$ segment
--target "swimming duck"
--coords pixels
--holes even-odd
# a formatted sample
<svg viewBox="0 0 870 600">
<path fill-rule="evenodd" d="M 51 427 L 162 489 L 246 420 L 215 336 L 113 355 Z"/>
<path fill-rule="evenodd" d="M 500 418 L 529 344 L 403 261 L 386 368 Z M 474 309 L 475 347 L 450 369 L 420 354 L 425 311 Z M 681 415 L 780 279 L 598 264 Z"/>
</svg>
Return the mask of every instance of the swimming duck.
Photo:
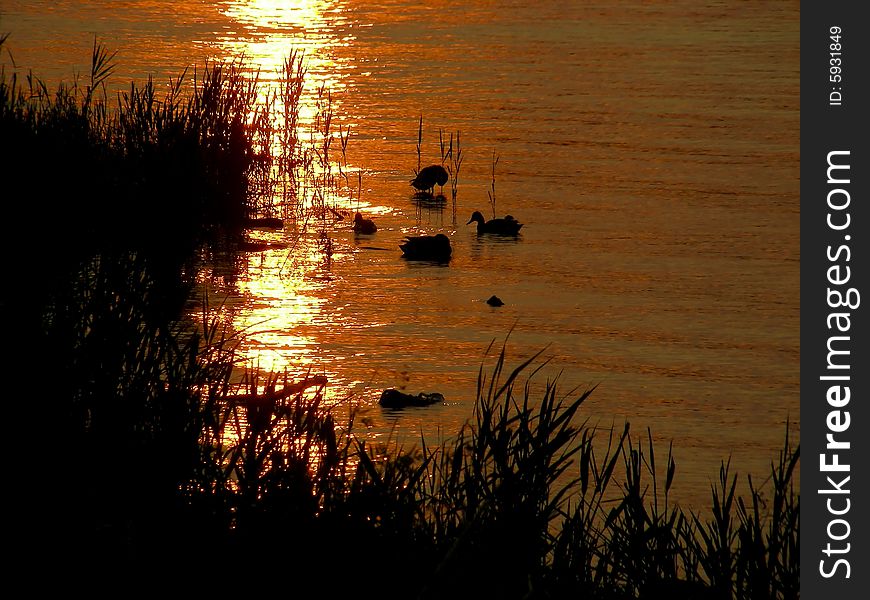
<svg viewBox="0 0 870 600">
<path fill-rule="evenodd" d="M 420 393 L 416 395 L 408 394 L 392 388 L 383 391 L 379 401 L 379 405 L 389 408 L 403 408 L 411 406 L 426 406 L 437 403 L 444 403 L 444 398 L 442 394 L 436 392 L 432 393 Z"/>
<path fill-rule="evenodd" d="M 443 187 L 449 179 L 449 175 L 447 171 L 443 166 L 437 165 L 431 165 L 422 169 L 410 183 L 416 189 L 422 192 L 434 193 L 434 186 L 437 184 Z"/>
<path fill-rule="evenodd" d="M 279 229 L 283 229 L 284 223 L 282 219 L 269 217 L 270 218 L 245 218 L 242 225 L 246 228 L 258 228 Z"/>
<path fill-rule="evenodd" d="M 513 216 L 507 215 L 503 218 L 499 218 L 486 221 L 483 216 L 479 211 L 475 211 L 471 217 L 467 224 L 477 222 L 477 230 L 478 234 L 486 233 L 516 236 L 523 225 L 517 221 Z"/>
<path fill-rule="evenodd" d="M 365 219 L 358 211 L 355 215 L 354 219 L 353 232 L 360 234 L 373 234 L 377 231 L 377 227 L 372 219 Z"/>
<path fill-rule="evenodd" d="M 432 236 L 428 236 L 408 237 L 404 243 L 399 245 L 403 252 L 403 257 L 410 260 L 424 260 L 444 262 L 449 260 L 452 253 L 452 250 L 449 239 L 445 234 L 439 234 Z"/>
</svg>

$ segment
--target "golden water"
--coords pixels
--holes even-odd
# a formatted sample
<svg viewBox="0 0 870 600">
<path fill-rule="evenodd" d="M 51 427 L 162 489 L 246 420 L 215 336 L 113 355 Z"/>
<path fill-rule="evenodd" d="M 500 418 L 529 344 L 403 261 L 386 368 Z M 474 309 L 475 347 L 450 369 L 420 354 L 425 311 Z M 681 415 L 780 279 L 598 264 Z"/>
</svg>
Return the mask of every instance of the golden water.
<svg viewBox="0 0 870 600">
<path fill-rule="evenodd" d="M 513 363 L 546 346 L 544 378 L 562 372 L 563 389 L 601 384 L 587 403 L 587 416 L 604 424 L 630 419 L 637 434 L 649 426 L 658 440 L 675 440 L 678 496 L 686 503 L 702 504 L 719 461 L 731 454 L 738 469 L 763 474 L 780 446 L 787 420 L 799 419 L 799 67 L 798 4 L 793 2 L 512 2 L 310 1 L 160 2 L 153 0 L 54 2 L 6 0 L 0 10 L 0 30 L 13 33 L 7 43 L 20 70 L 30 68 L 50 80 L 87 72 L 93 34 L 118 52 L 116 82 L 153 75 L 159 82 L 209 58 L 249 57 L 268 86 L 291 47 L 304 50 L 308 74 L 302 121 L 313 118 L 318 86 L 331 94 L 336 126 L 352 128 L 345 169 L 352 175 L 331 201 L 374 217 L 380 229 L 373 237 L 355 238 L 346 219 L 329 228 L 333 254 L 327 262 L 315 228 L 263 235 L 292 241 L 295 249 L 245 255 L 240 263 L 215 263 L 200 276 L 232 328 L 245 333 L 242 351 L 263 368 L 328 375 L 330 399 L 358 402 L 371 435 L 449 434 L 470 417 L 478 368 L 489 341 L 510 335 L 509 356 Z M 414 203 L 408 183 L 416 166 L 417 121 L 423 114 L 423 165 L 440 162 L 438 130 L 462 133 L 463 156 L 455 226 L 450 208 Z M 492 151 L 500 156 L 496 169 L 497 212 L 513 214 L 526 225 L 519 240 L 480 239 L 466 222 L 473 209 L 489 214 Z M 455 254 L 448 267 L 400 260 L 401 238 L 416 231 L 450 234 Z M 444 393 L 447 405 L 396 413 L 377 407 L 379 391 L 389 386 Z M 507 304 L 493 309 L 483 302 L 495 293 Z M 357 172 L 361 172 L 362 198 L 357 200 Z"/>
</svg>

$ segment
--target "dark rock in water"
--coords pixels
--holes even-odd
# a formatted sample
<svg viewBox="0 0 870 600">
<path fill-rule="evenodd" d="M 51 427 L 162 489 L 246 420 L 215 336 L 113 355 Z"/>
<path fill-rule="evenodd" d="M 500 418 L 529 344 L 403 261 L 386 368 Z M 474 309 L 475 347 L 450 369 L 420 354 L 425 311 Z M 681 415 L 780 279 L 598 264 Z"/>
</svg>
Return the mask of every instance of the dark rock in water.
<svg viewBox="0 0 870 600">
<path fill-rule="evenodd" d="M 493 295 L 485 302 L 489 305 L 495 307 L 503 306 L 504 302 L 498 297 L 494 295 Z"/>
<path fill-rule="evenodd" d="M 389 408 L 402 408 L 410 406 L 426 406 L 437 403 L 443 403 L 444 399 L 443 395 L 439 393 L 422 393 L 415 395 L 407 394 L 395 389 L 390 388 L 382 392 L 379 402 L 380 405 Z"/>
</svg>

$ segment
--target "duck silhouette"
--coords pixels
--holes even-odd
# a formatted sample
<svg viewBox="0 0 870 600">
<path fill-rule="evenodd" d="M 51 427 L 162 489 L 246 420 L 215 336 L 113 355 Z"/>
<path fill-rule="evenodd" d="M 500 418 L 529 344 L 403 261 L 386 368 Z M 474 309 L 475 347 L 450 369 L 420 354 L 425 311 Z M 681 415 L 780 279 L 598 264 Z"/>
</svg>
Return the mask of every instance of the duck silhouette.
<svg viewBox="0 0 870 600">
<path fill-rule="evenodd" d="M 392 388 L 388 388 L 382 392 L 379 402 L 380 405 L 389 408 L 403 408 L 413 406 L 426 406 L 437 403 L 444 403 L 444 396 L 439 393 L 420 393 L 416 395 L 408 394 Z"/>
<path fill-rule="evenodd" d="M 377 227 L 373 220 L 364 218 L 358 211 L 354 217 L 353 231 L 358 234 L 373 234 L 377 231 Z"/>
<path fill-rule="evenodd" d="M 523 225 L 516 220 L 513 216 L 507 215 L 503 218 L 498 218 L 486 221 L 483 216 L 479 211 L 475 211 L 471 217 L 467 224 L 477 222 L 477 230 L 478 234 L 488 233 L 492 234 L 516 236 Z"/>
<path fill-rule="evenodd" d="M 434 186 L 437 184 L 443 187 L 449 179 L 449 175 L 447 171 L 443 166 L 437 165 L 431 165 L 422 169 L 410 183 L 416 189 L 422 192 L 430 193 L 434 194 Z"/>
<path fill-rule="evenodd" d="M 403 258 L 411 260 L 420 260 L 446 262 L 451 258 L 452 250 L 449 239 L 446 235 L 440 233 L 433 236 L 426 236 L 408 237 L 400 247 L 403 252 Z"/>
</svg>

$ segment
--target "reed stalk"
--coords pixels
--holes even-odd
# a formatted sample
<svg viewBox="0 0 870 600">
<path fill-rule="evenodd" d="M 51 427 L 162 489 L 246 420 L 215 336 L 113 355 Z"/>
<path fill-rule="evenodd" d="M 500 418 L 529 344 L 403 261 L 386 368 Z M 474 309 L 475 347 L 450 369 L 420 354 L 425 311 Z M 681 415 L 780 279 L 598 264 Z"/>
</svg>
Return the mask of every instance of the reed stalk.
<svg viewBox="0 0 870 600">
<path fill-rule="evenodd" d="M 417 159 L 417 168 L 415 172 L 415 175 L 419 173 L 422 167 L 421 163 L 422 145 L 423 123 L 423 116 L 421 112 L 419 119 L 418 126 L 418 131 L 416 147 Z"/>
<path fill-rule="evenodd" d="M 496 218 L 496 167 L 499 161 L 500 156 L 496 154 L 495 150 L 493 150 L 491 162 L 491 182 L 490 189 L 487 193 L 493 217 Z"/>
<path fill-rule="evenodd" d="M 461 133 L 458 129 L 455 134 L 455 148 L 453 144 L 453 134 L 451 134 L 450 142 L 451 154 L 451 162 L 448 167 L 451 177 L 452 220 L 455 226 L 457 218 L 457 201 L 460 171 L 464 158 L 461 145 Z"/>
</svg>

